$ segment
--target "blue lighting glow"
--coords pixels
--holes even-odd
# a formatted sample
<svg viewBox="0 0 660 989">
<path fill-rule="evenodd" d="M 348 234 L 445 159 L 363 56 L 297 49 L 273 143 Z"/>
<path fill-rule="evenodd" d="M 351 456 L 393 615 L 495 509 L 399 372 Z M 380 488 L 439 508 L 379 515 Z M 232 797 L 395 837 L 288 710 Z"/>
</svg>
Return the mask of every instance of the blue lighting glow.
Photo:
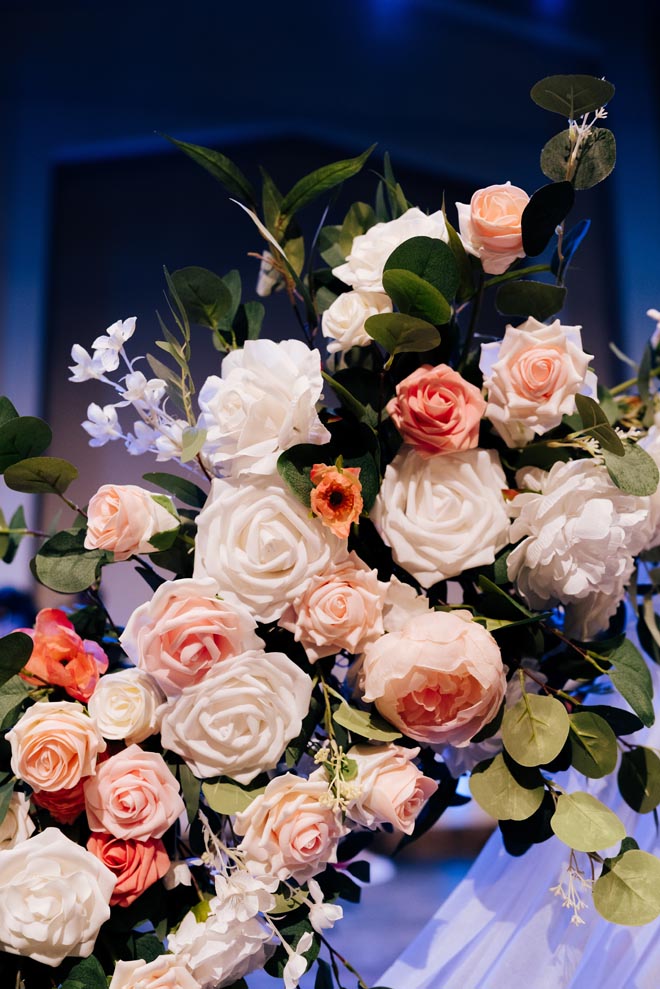
<svg viewBox="0 0 660 989">
<path fill-rule="evenodd" d="M 569 5 L 567 0 L 534 0 L 533 4 L 535 12 L 546 17 L 557 17 L 563 14 L 567 9 Z"/>
</svg>

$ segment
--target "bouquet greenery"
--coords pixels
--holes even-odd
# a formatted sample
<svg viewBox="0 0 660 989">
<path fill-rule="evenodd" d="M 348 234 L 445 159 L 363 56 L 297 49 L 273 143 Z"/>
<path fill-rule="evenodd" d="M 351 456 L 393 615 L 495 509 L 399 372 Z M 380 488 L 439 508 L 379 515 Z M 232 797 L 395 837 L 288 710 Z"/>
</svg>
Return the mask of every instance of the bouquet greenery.
<svg viewBox="0 0 660 989">
<path fill-rule="evenodd" d="M 219 181 L 248 213 L 263 240 L 257 294 L 285 291 L 292 306 L 294 338 L 276 342 L 261 335 L 264 304 L 242 299 L 241 277 L 192 267 L 166 274 L 168 314 L 160 319 L 159 357 L 129 357 L 136 319 L 118 320 L 87 349 L 73 346 L 72 380 L 113 389 L 114 402 L 90 405 L 84 427 L 93 446 L 123 440 L 129 453 L 174 462 L 178 472 L 147 472 L 149 487 L 104 483 L 83 508 L 70 498 L 79 471 L 65 460 L 44 455 L 52 437 L 48 426 L 0 400 L 0 466 L 9 489 L 59 497 L 71 512 L 69 528 L 45 534 L 27 528 L 22 510 L 0 525 L 0 552 L 8 562 L 24 535 L 36 538 L 33 576 L 49 589 L 81 597 L 71 609 L 43 608 L 33 628 L 11 633 L 0 641 L 0 965 L 7 985 L 82 987 L 246 987 L 245 977 L 261 967 L 290 989 L 316 964 L 316 989 L 365 984 L 325 936 L 369 875 L 360 855 L 380 829 L 396 831 L 403 847 L 433 826 L 448 806 L 462 802 L 457 780 L 469 772 L 471 795 L 497 822 L 512 855 L 551 838 L 567 846 L 568 892 L 556 887 L 580 924 L 581 887 L 592 887 L 595 910 L 614 923 L 643 924 L 660 915 L 660 861 L 639 846 L 609 806 L 602 781 L 615 774 L 623 801 L 640 814 L 660 804 L 660 757 L 637 733 L 655 720 L 648 660 L 660 660 L 660 625 L 654 611 L 660 527 L 657 332 L 628 381 L 609 389 L 597 381 L 578 328 L 560 322 L 571 265 L 590 224 L 567 225 L 576 193 L 605 179 L 615 165 L 615 137 L 601 124 L 614 89 L 607 81 L 586 76 L 553 76 L 532 88 L 534 102 L 569 122 L 542 150 L 541 169 L 549 181 L 531 196 L 509 183 L 477 190 L 452 223 L 444 206 L 428 216 L 408 201 L 386 155 L 373 206 L 354 202 L 340 223 L 328 223 L 339 185 L 362 169 L 373 151 L 317 169 L 283 195 L 264 170 L 262 198 L 234 163 L 215 150 L 173 142 Z M 136 567 L 151 591 L 121 629 L 102 603 L 102 574 L 113 564 Z M 210 334 L 219 369 L 197 387 L 190 368 L 192 342 Z M 304 241 L 297 214 L 324 195 L 329 200 L 310 244 Z M 640 649 L 625 633 L 634 612 Z"/>
</svg>

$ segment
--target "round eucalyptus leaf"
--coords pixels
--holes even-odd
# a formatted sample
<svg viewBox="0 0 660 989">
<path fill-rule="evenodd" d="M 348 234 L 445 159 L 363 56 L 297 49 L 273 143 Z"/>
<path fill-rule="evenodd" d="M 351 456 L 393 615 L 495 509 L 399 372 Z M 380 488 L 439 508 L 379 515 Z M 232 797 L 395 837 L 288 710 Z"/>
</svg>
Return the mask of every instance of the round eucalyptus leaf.
<svg viewBox="0 0 660 989">
<path fill-rule="evenodd" d="M 616 737 L 612 729 L 602 717 L 587 711 L 582 711 L 569 716 L 572 754 L 572 765 L 581 773 L 590 778 L 601 778 L 613 772 L 617 762 L 618 752 Z"/>
<path fill-rule="evenodd" d="M 578 190 L 589 189 L 605 179 L 613 171 L 616 160 L 616 143 L 613 133 L 605 128 L 592 128 L 584 140 L 578 153 L 579 157 L 571 179 L 574 188 Z M 573 140 L 568 129 L 548 140 L 541 153 L 541 168 L 544 174 L 555 182 L 567 181 L 569 162 L 573 148 Z"/>
<path fill-rule="evenodd" d="M 460 278 L 458 266 L 452 248 L 439 239 L 425 236 L 418 236 L 409 239 L 394 249 L 385 263 L 384 272 L 393 269 L 402 269 L 412 272 L 431 284 L 447 299 L 453 299 L 458 289 Z"/>
<path fill-rule="evenodd" d="M 660 860 L 653 855 L 640 850 L 633 849 L 626 852 L 612 863 L 610 868 L 597 879 L 593 887 L 593 900 L 596 910 L 609 922 L 626 925 L 643 925 L 655 919 L 660 913 Z"/>
<path fill-rule="evenodd" d="M 482 809 L 496 819 L 520 821 L 525 820 L 537 811 L 543 801 L 544 789 L 542 778 L 538 773 L 538 784 L 528 788 L 517 781 L 507 766 L 502 754 L 498 754 L 491 762 L 479 764 L 473 771 L 470 778 L 470 789 L 473 796 Z"/>
<path fill-rule="evenodd" d="M 440 291 L 431 284 L 413 272 L 402 269 L 390 269 L 383 272 L 383 287 L 400 312 L 425 320 L 435 325 L 445 325 L 451 318 L 452 312 L 451 307 Z"/>
<path fill-rule="evenodd" d="M 440 343 L 440 335 L 435 326 L 427 321 L 402 313 L 384 313 L 371 316 L 366 320 L 364 328 L 368 335 L 379 343 L 391 356 L 403 352 L 422 352 L 433 349 Z"/>
<path fill-rule="evenodd" d="M 78 469 L 67 461 L 60 458 L 50 457 L 29 457 L 7 468 L 4 475 L 7 486 L 14 490 L 25 493 L 57 493 L 62 494 L 78 476 Z"/>
<path fill-rule="evenodd" d="M 575 792 L 559 795 L 555 812 L 551 820 L 551 827 L 556 836 L 566 845 L 578 851 L 591 852 L 607 848 L 626 837 L 626 829 L 617 815 L 596 798 L 585 792 Z"/>
<path fill-rule="evenodd" d="M 0 474 L 13 465 L 28 458 L 33 458 L 40 454 L 50 445 L 52 438 L 52 431 L 46 422 L 36 417 L 24 416 L 19 417 L 15 416 L 7 419 L 0 425 Z"/>
<path fill-rule="evenodd" d="M 536 104 L 549 111 L 557 113 L 568 119 L 575 120 L 606 105 L 613 98 L 615 91 L 614 86 L 606 80 L 585 74 L 573 75 L 558 74 L 544 78 L 533 86 L 530 93 L 532 99 Z"/>
<path fill-rule="evenodd" d="M 620 792 L 625 801 L 631 808 L 639 813 L 647 813 L 655 809 L 660 803 L 660 759 L 654 751 L 644 746 L 639 747 L 623 753 L 617 779 Z"/>
<path fill-rule="evenodd" d="M 568 736 L 570 723 L 565 707 L 555 698 L 526 693 L 519 702 L 505 712 L 502 724 L 502 737 L 505 748 L 511 757 L 522 766 L 530 767 L 543 765 L 552 761 L 561 751 Z"/>
</svg>

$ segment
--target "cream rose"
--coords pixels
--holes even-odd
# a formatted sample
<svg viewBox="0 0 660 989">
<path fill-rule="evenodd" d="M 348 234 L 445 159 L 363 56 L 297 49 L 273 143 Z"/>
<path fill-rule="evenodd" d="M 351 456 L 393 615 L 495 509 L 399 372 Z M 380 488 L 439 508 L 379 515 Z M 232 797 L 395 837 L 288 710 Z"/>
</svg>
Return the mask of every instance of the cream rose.
<svg viewBox="0 0 660 989">
<path fill-rule="evenodd" d="M 507 326 L 502 340 L 482 345 L 480 365 L 488 395 L 488 402 L 485 415 L 497 428 L 504 427 L 503 436 L 508 443 L 507 432 L 521 427 L 535 434 L 542 434 L 559 425 L 563 416 L 572 414 L 576 409 L 575 396 L 579 393 L 596 397 L 596 376 L 587 369 L 592 356 L 582 350 L 580 327 L 563 326 L 558 318 L 548 326 L 530 317 L 518 327 Z M 512 444 L 519 445 L 514 434 Z"/>
<path fill-rule="evenodd" d="M 508 183 L 501 185 L 494 185 L 475 191 L 469 204 L 456 203 L 459 221 L 460 236 L 466 251 L 480 259 L 485 273 L 495 275 L 503 273 L 516 259 L 525 256 L 522 240 L 521 218 L 530 198 L 525 191 Z"/>
<path fill-rule="evenodd" d="M 371 569 L 354 553 L 350 553 L 347 560 L 332 564 L 323 572 L 310 580 L 304 593 L 298 597 L 281 618 L 278 624 L 294 633 L 296 641 L 300 641 L 312 663 L 323 657 L 335 654 L 344 649 L 352 653 L 360 653 L 367 643 L 379 637 L 384 632 L 382 613 L 388 585 L 378 580 L 377 571 Z"/>
<path fill-rule="evenodd" d="M 297 340 L 274 341 L 262 339 L 247 341 L 243 348 L 232 351 L 223 358 L 221 377 L 213 376 L 207 378 L 199 393 L 200 427 L 207 430 L 203 451 L 204 458 L 220 473 L 235 475 L 242 473 L 274 474 L 279 453 L 299 443 L 323 444 L 329 441 L 330 435 L 319 419 L 316 409 L 323 387 L 320 352 Z"/>
<path fill-rule="evenodd" d="M 110 983 L 108 989 L 201 989 L 200 983 L 194 978 L 182 960 L 174 955 L 162 955 L 150 962 L 146 962 L 140 959 L 129 961 L 118 961 Z"/>
<path fill-rule="evenodd" d="M 341 814 L 330 807 L 328 783 L 323 778 L 303 779 L 289 773 L 271 780 L 264 793 L 255 799 L 245 811 L 236 815 L 235 831 L 244 837 L 239 846 L 244 855 L 247 868 L 255 875 L 269 874 L 282 880 L 290 878 L 302 883 L 323 869 L 328 863 L 337 861 L 337 844 L 348 831 L 341 821 Z"/>
<path fill-rule="evenodd" d="M 160 754 L 144 751 L 136 745 L 131 745 L 110 758 L 98 767 L 97 775 L 86 782 L 84 787 L 87 816 L 90 830 L 107 832 L 118 838 L 141 840 L 160 838 L 185 811 L 185 806 L 179 792 L 179 786 Z"/>
<path fill-rule="evenodd" d="M 329 341 L 327 349 L 330 354 L 346 351 L 355 346 L 365 347 L 374 341 L 364 329 L 364 325 L 369 316 L 392 312 L 392 302 L 385 293 L 349 291 L 338 296 L 322 316 L 322 333 Z"/>
<path fill-rule="evenodd" d="M 211 577 L 222 594 L 222 587 L 229 587 L 257 620 L 264 622 L 276 621 L 288 605 L 300 594 L 311 577 L 324 570 L 331 561 L 345 552 L 341 540 L 318 522 L 309 518 L 308 510 L 276 480 L 253 478 L 251 482 L 214 479 L 210 498 L 198 516 L 194 575 L 195 579 Z"/>
<path fill-rule="evenodd" d="M 110 916 L 109 902 L 115 883 L 115 876 L 97 858 L 68 838 L 58 828 L 48 828 L 39 834 L 0 854 L 0 949 L 54 967 L 70 956 L 86 957 L 92 952 L 100 927 Z"/>
<path fill-rule="evenodd" d="M 385 263 L 394 249 L 413 237 L 424 236 L 439 239 L 447 244 L 449 237 L 444 216 L 441 210 L 428 216 L 416 207 L 412 207 L 399 217 L 391 221 L 378 223 L 373 226 L 365 233 L 354 238 L 346 263 L 333 269 L 333 274 L 344 283 L 361 292 L 370 292 L 383 293 L 382 275 Z"/>
<path fill-rule="evenodd" d="M 381 489 L 371 512 L 371 518 L 384 541 L 392 548 L 394 560 L 405 569 L 424 587 L 430 587 L 438 581 L 458 575 L 464 570 L 493 563 L 497 552 L 509 542 L 509 519 L 502 491 L 508 486 L 496 452 L 480 449 L 426 459 L 419 456 L 412 448 L 404 446 L 386 470 Z"/>
<path fill-rule="evenodd" d="M 134 668 L 130 668 L 106 675 L 101 678 L 88 704 L 89 713 L 104 738 L 110 740 L 125 740 L 127 744 L 138 743 L 159 731 L 160 716 L 157 710 L 165 700 L 165 696 L 154 679 L 149 674 Z"/>
<path fill-rule="evenodd" d="M 218 596 L 216 582 L 209 578 L 168 581 L 160 585 L 151 599 L 133 612 L 120 639 L 125 652 L 139 667 L 154 678 L 169 697 L 177 696 L 186 687 L 202 681 L 219 663 L 242 652 L 262 648 L 264 643 L 255 633 L 256 623 L 245 606 L 236 601 L 232 594 L 224 591 Z"/>
<path fill-rule="evenodd" d="M 352 747 L 346 755 L 356 762 L 358 773 L 354 781 L 360 788 L 360 797 L 348 807 L 347 816 L 357 824 L 371 829 L 387 823 L 406 834 L 413 833 L 416 819 L 428 799 L 437 790 L 437 783 L 423 774 L 414 764 L 413 760 L 419 753 L 419 748 L 410 749 L 394 745 L 369 746 L 365 744 Z"/>
<path fill-rule="evenodd" d="M 457 610 L 450 612 L 433 612 L 416 618 L 397 632 L 389 633 L 366 648 L 362 674 L 365 701 L 374 703 L 383 716 L 408 736 L 423 743 L 437 745 L 466 745 L 479 730 L 493 719 L 499 708 L 506 690 L 506 679 L 500 651 L 492 635 L 473 619 L 469 611 Z"/>
<path fill-rule="evenodd" d="M 23 792 L 15 791 L 12 795 L 6 814 L 0 826 L 0 851 L 7 850 L 28 839 L 35 832 L 35 825 L 29 815 L 30 800 Z"/>
<path fill-rule="evenodd" d="M 299 734 L 311 700 L 312 680 L 283 653 L 251 651 L 226 660 L 201 683 L 185 688 L 180 697 L 168 706 L 162 722 L 161 733 L 163 746 L 182 756 L 194 774 L 202 778 L 225 775 L 245 785 L 261 772 L 275 768 L 289 742 Z"/>
<path fill-rule="evenodd" d="M 6 736 L 11 746 L 11 766 L 13 774 L 26 782 L 36 791 L 55 791 L 73 788 L 81 779 L 94 773 L 98 754 L 106 750 L 106 745 L 97 727 L 81 705 L 73 702 L 38 702 L 28 709 Z"/>
<path fill-rule="evenodd" d="M 116 560 L 125 560 L 135 554 L 154 552 L 155 548 L 150 541 L 155 535 L 176 528 L 179 523 L 167 509 L 157 502 L 149 491 L 134 485 L 109 485 L 102 485 L 90 501 L 88 508 L 87 531 L 84 544 L 87 549 L 100 549 L 113 552 Z"/>
<path fill-rule="evenodd" d="M 235 919 L 225 921 L 214 911 L 215 899 L 210 902 L 211 913 L 205 922 L 198 922 L 191 912 L 186 915 L 176 931 L 168 936 L 168 949 L 184 962 L 196 980 L 195 984 L 212 989 L 232 985 L 254 970 L 263 967 L 270 950 L 268 943 L 272 936 L 255 917 L 248 918 L 237 923 Z"/>
</svg>

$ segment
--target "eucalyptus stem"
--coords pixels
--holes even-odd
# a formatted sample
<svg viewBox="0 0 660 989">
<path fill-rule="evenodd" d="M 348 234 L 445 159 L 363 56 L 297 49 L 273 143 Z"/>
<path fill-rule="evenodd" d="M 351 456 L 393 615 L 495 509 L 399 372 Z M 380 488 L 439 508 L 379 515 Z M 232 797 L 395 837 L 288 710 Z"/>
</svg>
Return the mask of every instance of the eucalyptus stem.
<svg viewBox="0 0 660 989">
<path fill-rule="evenodd" d="M 347 960 L 344 956 L 333 947 L 323 934 L 319 934 L 320 939 L 330 953 L 332 963 L 336 957 L 346 969 L 348 971 L 357 978 L 359 989 L 368 989 L 368 987 L 358 972 Z M 334 974 L 339 984 L 338 974 Z M 335 967 L 333 963 L 333 971 Z"/>
<path fill-rule="evenodd" d="M 638 383 L 639 379 L 639 375 L 621 383 L 613 387 L 609 390 L 611 396 L 617 396 L 623 393 Z M 656 377 L 660 376 L 660 367 L 650 370 L 649 377 Z"/>
<path fill-rule="evenodd" d="M 77 513 L 83 518 L 87 519 L 87 513 L 79 506 L 74 502 L 69 499 L 61 492 L 58 491 L 56 492 L 63 502 L 71 509 Z"/>
</svg>

